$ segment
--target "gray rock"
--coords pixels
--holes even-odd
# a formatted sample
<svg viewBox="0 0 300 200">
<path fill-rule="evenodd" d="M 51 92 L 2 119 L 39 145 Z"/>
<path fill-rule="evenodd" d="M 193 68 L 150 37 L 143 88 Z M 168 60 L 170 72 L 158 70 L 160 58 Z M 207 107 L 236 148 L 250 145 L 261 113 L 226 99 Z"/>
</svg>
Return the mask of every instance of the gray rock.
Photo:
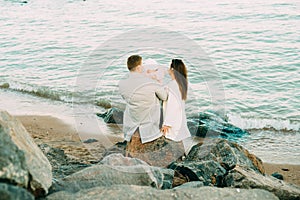
<svg viewBox="0 0 300 200">
<path fill-rule="evenodd" d="M 84 140 L 83 143 L 87 143 L 87 144 L 91 143 L 98 142 L 98 140 L 93 138 L 89 138 L 91 139 Z"/>
<path fill-rule="evenodd" d="M 204 139 L 203 142 L 193 146 L 191 150 L 185 160 L 186 161 L 208 161 L 212 160 L 218 162 L 224 169 L 228 170 L 232 169 L 236 166 L 240 166 L 252 169 L 260 173 L 264 174 L 265 172 L 263 164 L 261 160 L 257 157 L 249 152 L 241 146 L 233 142 L 223 139 Z"/>
<path fill-rule="evenodd" d="M 100 162 L 100 164 L 102 164 L 114 166 L 129 166 L 140 165 L 144 165 L 148 166 L 148 164 L 146 162 L 136 158 L 124 157 L 123 154 L 119 153 L 115 153 L 117 154 L 111 154 L 103 158 Z"/>
<path fill-rule="evenodd" d="M 174 188 L 174 189 L 178 189 L 191 188 L 199 188 L 204 186 L 204 183 L 201 181 L 191 181 L 193 182 L 188 182 Z"/>
<path fill-rule="evenodd" d="M 270 175 L 280 180 L 284 180 L 283 175 L 277 172 L 274 173 Z"/>
<path fill-rule="evenodd" d="M 29 192 L 25 189 L 20 187 L 8 184 L 2 183 L 0 183 L 0 199 L 3 200 L 34 200 L 34 196 Z"/>
<path fill-rule="evenodd" d="M 227 119 L 216 112 L 207 110 L 207 111 L 199 113 L 198 117 L 189 118 L 187 121 L 188 126 L 190 131 L 192 135 L 200 137 L 221 138 L 225 138 L 232 141 L 237 141 L 244 136 L 249 134 L 249 133 L 229 123 L 228 123 Z"/>
<path fill-rule="evenodd" d="M 99 117 L 104 119 L 104 122 L 108 123 L 119 124 L 123 124 L 123 118 L 124 112 L 121 110 L 117 108 L 112 108 L 110 109 L 104 113 L 97 113 L 96 115 Z"/>
<path fill-rule="evenodd" d="M 96 105 L 107 109 L 111 108 L 112 106 L 110 101 L 106 99 L 100 99 L 96 101 Z"/>
<path fill-rule="evenodd" d="M 285 171 L 289 171 L 289 169 L 287 168 L 283 168 L 280 170 Z"/>
<path fill-rule="evenodd" d="M 249 169 L 245 169 L 240 167 L 237 167 L 232 170 L 229 173 L 224 180 L 225 186 L 231 187 L 242 188 L 257 188 L 266 190 L 272 192 L 282 200 L 293 200 L 300 199 L 300 188 L 294 185 L 286 183 L 271 176 L 264 175 L 260 174 L 253 170 Z"/>
<path fill-rule="evenodd" d="M 202 181 L 205 186 L 222 186 L 223 184 L 223 179 L 226 174 L 226 171 L 218 162 L 214 161 L 186 161 L 182 162 L 174 162 L 168 167 L 188 177 L 188 180 L 193 181 Z"/>
<path fill-rule="evenodd" d="M 45 199 L 50 200 L 62 200 L 60 199 L 69 200 L 77 199 L 86 200 L 103 199 L 108 200 L 143 199 L 143 200 L 166 199 L 211 199 L 234 200 L 238 199 L 249 200 L 277 200 L 278 198 L 273 194 L 264 190 L 257 189 L 249 190 L 244 189 L 222 188 L 209 187 L 193 188 L 188 188 L 165 190 L 159 190 L 149 187 L 144 186 L 128 185 L 115 185 L 110 187 L 97 187 L 80 191 L 76 193 L 65 191 L 58 192 L 50 195 Z"/>
<path fill-rule="evenodd" d="M 6 89 L 10 87 L 9 83 L 4 83 L 0 85 L 0 88 L 5 89 Z"/>
<path fill-rule="evenodd" d="M 186 177 L 188 181 L 203 181 L 205 186 L 212 185 L 223 187 L 223 180 L 229 170 L 233 169 L 236 166 L 240 166 L 251 169 L 255 170 L 259 173 L 264 173 L 264 169 L 261 160 L 254 155 L 249 153 L 247 150 L 237 144 L 224 139 L 206 139 L 194 146 L 193 146 L 189 153 L 184 160 L 178 160 L 170 164 L 168 168 L 175 170 L 182 176 L 180 177 Z M 184 179 L 182 179 L 181 184 L 184 183 Z"/>
<path fill-rule="evenodd" d="M 54 187 L 57 191 L 61 190 L 65 190 L 69 191 L 76 192 L 80 190 L 85 189 L 102 186 L 109 186 L 119 184 L 133 185 L 150 186 L 161 189 L 168 189 L 172 187 L 172 183 L 174 174 L 173 170 L 154 167 L 147 165 L 121 166 L 98 165 L 94 165 L 64 178 L 56 183 Z"/>
<path fill-rule="evenodd" d="M 52 185 L 52 179 L 51 166 L 49 162 L 46 157 L 35 143 L 22 124 L 15 118 L 10 115 L 5 111 L 0 111 L 0 136 L 1 140 L 0 144 L 0 158 L 1 162 L 0 167 L 0 179 L 12 182 L 17 184 L 22 187 L 27 187 L 33 192 L 35 196 L 38 196 L 48 192 L 48 188 Z"/>
<path fill-rule="evenodd" d="M 118 142 L 109 148 L 104 150 L 106 151 L 101 155 L 104 157 L 109 156 L 107 155 L 119 153 L 125 156 L 126 152 L 127 141 L 122 141 L 124 142 Z"/>
<path fill-rule="evenodd" d="M 27 187 L 28 185 L 29 178 L 28 169 L 25 160 L 25 156 L 24 151 L 20 150 L 16 144 L 12 141 L 11 136 L 6 132 L 10 131 L 6 129 L 8 129 L 2 121 L 0 121 L 0 139 L 1 137 L 0 144 L 0 179 L 11 183 L 20 185 L 22 187 Z"/>
<path fill-rule="evenodd" d="M 52 168 L 52 172 L 53 178 L 63 178 L 66 176 L 70 175 L 87 167 L 92 166 L 89 164 L 82 163 L 72 159 L 66 155 L 62 149 L 52 147 L 46 144 L 40 144 L 39 146 L 42 151 L 46 156 L 51 164 Z"/>
</svg>

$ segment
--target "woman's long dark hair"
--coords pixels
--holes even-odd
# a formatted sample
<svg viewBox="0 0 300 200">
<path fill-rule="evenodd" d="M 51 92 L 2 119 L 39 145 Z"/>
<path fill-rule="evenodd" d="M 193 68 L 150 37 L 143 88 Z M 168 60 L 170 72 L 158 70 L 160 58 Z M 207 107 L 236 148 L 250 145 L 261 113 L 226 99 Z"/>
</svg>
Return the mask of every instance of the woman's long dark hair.
<svg viewBox="0 0 300 200">
<path fill-rule="evenodd" d="M 169 69 L 174 70 L 175 79 L 179 87 L 181 93 L 182 99 L 182 100 L 186 100 L 187 98 L 188 83 L 187 78 L 187 70 L 185 65 L 182 60 L 178 59 L 172 59 L 172 62 Z"/>
</svg>

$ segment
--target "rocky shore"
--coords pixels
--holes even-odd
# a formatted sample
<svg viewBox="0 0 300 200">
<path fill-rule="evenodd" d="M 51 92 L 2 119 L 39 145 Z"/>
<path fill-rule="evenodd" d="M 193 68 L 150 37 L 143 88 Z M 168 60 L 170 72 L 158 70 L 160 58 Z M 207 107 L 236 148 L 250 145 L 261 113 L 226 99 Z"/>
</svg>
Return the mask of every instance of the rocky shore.
<svg viewBox="0 0 300 200">
<path fill-rule="evenodd" d="M 300 177 L 288 177 L 299 170 L 299 166 L 280 166 L 281 171 L 276 171 L 282 175 L 276 178 L 270 175 L 273 171 L 271 165 L 266 165 L 256 156 L 235 142 L 248 132 L 233 126 L 214 113 L 201 113 L 198 118 L 189 120 L 189 127 L 193 135 L 197 137 L 198 141 L 187 156 L 172 157 L 168 165 L 164 167 L 148 163 L 156 163 L 165 162 L 166 159 L 161 152 L 173 148 L 173 143 L 163 142 L 162 151 L 150 151 L 142 156 L 142 160 L 136 157 L 126 157 L 126 144 L 122 142 L 122 138 L 113 137 L 109 138 L 116 144 L 107 148 L 105 144 L 101 144 L 101 138 L 91 138 L 83 143 L 74 130 L 66 125 L 48 117 L 29 116 L 16 118 L 1 110 L 0 115 L 0 199 L 66 199 L 182 199 L 195 199 L 199 198 L 216 199 L 300 199 L 300 187 L 296 185 Z M 118 123 L 119 116 L 123 112 L 112 110 L 100 116 L 108 123 Z M 142 151 L 136 152 L 132 155 L 139 155 Z M 287 183 L 286 179 L 293 183 Z M 155 149 L 155 142 L 152 149 Z"/>
</svg>

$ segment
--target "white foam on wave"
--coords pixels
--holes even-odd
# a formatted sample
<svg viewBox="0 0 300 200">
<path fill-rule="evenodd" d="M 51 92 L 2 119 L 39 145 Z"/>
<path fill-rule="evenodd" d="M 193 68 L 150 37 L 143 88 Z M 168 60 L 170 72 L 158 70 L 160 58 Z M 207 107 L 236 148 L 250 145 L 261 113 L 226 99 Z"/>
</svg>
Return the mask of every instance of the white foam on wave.
<svg viewBox="0 0 300 200">
<path fill-rule="evenodd" d="M 273 129 L 277 131 L 293 131 L 300 132 L 300 121 L 287 119 L 275 119 L 257 118 L 243 117 L 239 115 L 229 114 L 226 116 L 228 117 L 228 121 L 234 125 L 247 130 L 256 129 Z"/>
</svg>

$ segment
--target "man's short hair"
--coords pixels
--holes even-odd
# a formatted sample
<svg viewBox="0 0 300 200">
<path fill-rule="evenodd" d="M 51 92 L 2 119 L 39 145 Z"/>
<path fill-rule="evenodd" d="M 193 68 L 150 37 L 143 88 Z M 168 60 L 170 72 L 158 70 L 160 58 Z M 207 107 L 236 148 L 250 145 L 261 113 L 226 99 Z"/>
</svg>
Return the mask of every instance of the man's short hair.
<svg viewBox="0 0 300 200">
<path fill-rule="evenodd" d="M 127 60 L 127 66 L 129 70 L 130 71 L 131 71 L 139 65 L 143 64 L 142 63 L 142 57 L 138 55 L 134 55 L 130 56 Z"/>
</svg>

